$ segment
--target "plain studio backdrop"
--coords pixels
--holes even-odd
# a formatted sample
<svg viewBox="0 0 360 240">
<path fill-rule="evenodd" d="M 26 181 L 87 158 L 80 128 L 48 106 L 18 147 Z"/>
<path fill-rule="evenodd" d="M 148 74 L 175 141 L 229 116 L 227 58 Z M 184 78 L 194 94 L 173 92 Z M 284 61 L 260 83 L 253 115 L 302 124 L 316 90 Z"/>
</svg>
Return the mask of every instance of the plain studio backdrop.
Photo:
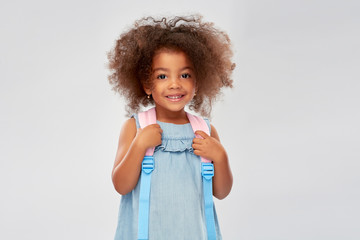
<svg viewBox="0 0 360 240">
<path fill-rule="evenodd" d="M 16 1 L 1 1 L 0 14 L 0 128 L 0 190 L 0 239 L 112 239 L 115 231 L 120 197 L 112 187 L 111 174 L 120 130 L 125 119 L 124 100 L 112 91 L 107 79 L 106 54 L 113 46 L 120 33 L 132 26 L 135 20 L 148 15 L 169 15 L 199 13 L 218 27 L 228 33 L 233 43 L 234 57 L 237 67 L 233 74 L 234 88 L 226 90 L 213 109 L 212 120 L 228 153 L 234 177 L 233 190 L 226 199 L 215 202 L 224 239 L 265 240 L 305 240 L 360 239 L 359 146 L 360 127 L 359 98 L 360 86 L 359 69 L 359 1 L 287 1 L 283 0 L 267 1 L 140 1 Z"/>
</svg>

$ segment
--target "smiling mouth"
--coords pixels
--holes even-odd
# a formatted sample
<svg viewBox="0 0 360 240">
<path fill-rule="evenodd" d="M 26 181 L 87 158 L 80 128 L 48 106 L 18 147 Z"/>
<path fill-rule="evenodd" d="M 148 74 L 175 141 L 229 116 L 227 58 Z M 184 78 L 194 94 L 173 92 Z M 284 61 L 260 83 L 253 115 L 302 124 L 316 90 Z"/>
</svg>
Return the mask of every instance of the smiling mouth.
<svg viewBox="0 0 360 240">
<path fill-rule="evenodd" d="M 170 101 L 173 102 L 181 101 L 182 99 L 185 95 L 170 95 L 168 96 L 165 97 Z"/>
<path fill-rule="evenodd" d="M 169 95 L 171 96 L 166 96 L 167 98 L 172 99 L 179 99 L 183 97 L 185 95 Z"/>
</svg>

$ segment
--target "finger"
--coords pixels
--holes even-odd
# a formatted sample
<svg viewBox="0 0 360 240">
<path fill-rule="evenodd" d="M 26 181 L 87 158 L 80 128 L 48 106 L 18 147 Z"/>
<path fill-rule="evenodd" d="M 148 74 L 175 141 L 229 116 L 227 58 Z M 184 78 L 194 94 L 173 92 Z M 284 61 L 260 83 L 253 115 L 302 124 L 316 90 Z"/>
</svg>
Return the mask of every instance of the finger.
<svg viewBox="0 0 360 240">
<path fill-rule="evenodd" d="M 162 132 L 162 130 L 159 124 L 150 124 L 152 125 L 147 125 L 153 128 Z"/>
<path fill-rule="evenodd" d="M 192 144 L 192 148 L 198 150 L 202 147 L 201 146 L 200 144 Z"/>
<path fill-rule="evenodd" d="M 193 150 L 194 154 L 200 156 L 201 155 L 201 151 L 199 150 L 194 150 L 194 152 Z"/>
<path fill-rule="evenodd" d="M 198 138 L 194 138 L 193 141 L 194 144 L 201 144 L 203 140 L 203 139 Z"/>
<path fill-rule="evenodd" d="M 199 130 L 195 132 L 195 135 L 198 135 L 205 139 L 209 137 L 210 136 L 203 131 Z"/>
</svg>

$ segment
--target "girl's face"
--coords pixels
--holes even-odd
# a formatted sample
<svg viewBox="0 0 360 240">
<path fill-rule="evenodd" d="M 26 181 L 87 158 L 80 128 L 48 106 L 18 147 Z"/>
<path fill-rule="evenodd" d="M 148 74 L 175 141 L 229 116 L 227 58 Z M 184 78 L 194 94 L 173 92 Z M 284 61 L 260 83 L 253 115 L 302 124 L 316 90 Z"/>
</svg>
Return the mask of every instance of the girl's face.
<svg viewBox="0 0 360 240">
<path fill-rule="evenodd" d="M 153 86 L 144 89 L 149 96 L 151 94 L 155 102 L 157 109 L 161 111 L 168 111 L 175 112 L 184 111 L 184 106 L 191 101 L 195 93 L 195 82 L 196 80 L 193 65 L 184 52 L 172 50 L 161 50 L 153 57 L 151 81 Z"/>
</svg>

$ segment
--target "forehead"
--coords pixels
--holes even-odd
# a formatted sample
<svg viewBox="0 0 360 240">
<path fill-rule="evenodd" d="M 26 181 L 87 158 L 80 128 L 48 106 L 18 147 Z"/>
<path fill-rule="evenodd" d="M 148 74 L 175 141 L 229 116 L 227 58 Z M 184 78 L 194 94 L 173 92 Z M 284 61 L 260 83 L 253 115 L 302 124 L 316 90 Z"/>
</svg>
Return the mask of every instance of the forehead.
<svg viewBox="0 0 360 240">
<path fill-rule="evenodd" d="M 186 67 L 193 68 L 193 64 L 192 64 L 190 59 L 189 58 L 184 52 L 179 50 L 174 50 L 162 49 L 157 51 L 153 57 L 152 63 L 152 67 L 153 69 L 160 68 L 182 68 Z"/>
</svg>

